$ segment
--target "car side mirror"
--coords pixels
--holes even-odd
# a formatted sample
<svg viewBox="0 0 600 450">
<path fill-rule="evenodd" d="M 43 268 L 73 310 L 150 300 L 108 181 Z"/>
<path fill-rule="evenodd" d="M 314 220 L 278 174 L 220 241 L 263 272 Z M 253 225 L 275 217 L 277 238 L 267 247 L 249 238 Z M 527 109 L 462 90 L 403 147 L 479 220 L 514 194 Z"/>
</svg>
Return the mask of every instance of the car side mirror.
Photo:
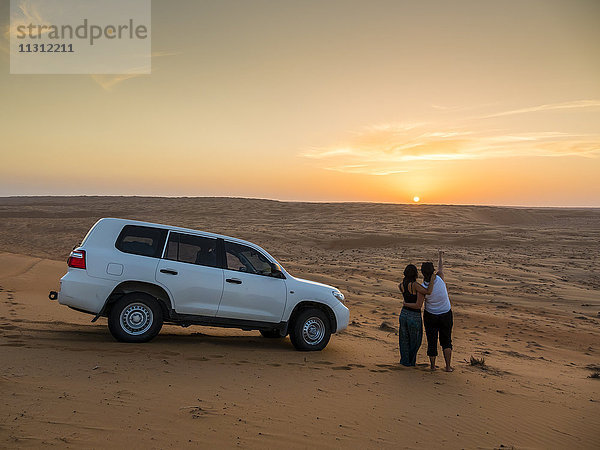
<svg viewBox="0 0 600 450">
<path fill-rule="evenodd" d="M 277 264 L 271 264 L 271 276 L 275 278 L 285 279 L 285 276 L 282 271 L 281 267 Z"/>
</svg>

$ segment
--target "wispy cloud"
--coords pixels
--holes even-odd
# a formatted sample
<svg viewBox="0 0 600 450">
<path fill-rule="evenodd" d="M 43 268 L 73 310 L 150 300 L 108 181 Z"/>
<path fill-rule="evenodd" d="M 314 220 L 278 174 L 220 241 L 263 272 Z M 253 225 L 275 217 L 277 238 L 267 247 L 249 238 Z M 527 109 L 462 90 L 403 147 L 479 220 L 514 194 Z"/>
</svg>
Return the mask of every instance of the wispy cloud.
<svg viewBox="0 0 600 450">
<path fill-rule="evenodd" d="M 18 26 L 27 26 L 32 23 L 38 25 L 48 25 L 48 23 L 42 16 L 38 9 L 38 4 L 29 0 L 21 0 L 11 12 L 11 16 L 6 18 L 8 22 L 7 24 L 2 26 L 0 46 L 0 52 L 9 55 L 10 53 L 9 44 L 11 36 L 16 36 Z M 34 28 L 31 32 L 33 36 L 37 36 L 38 29 Z M 42 33 L 47 33 L 48 29 L 44 29 Z"/>
<path fill-rule="evenodd" d="M 372 167 L 368 167 L 364 165 L 348 165 L 346 166 L 334 166 L 324 168 L 327 170 L 346 173 L 366 174 L 380 176 L 409 172 L 406 170 L 401 170 L 381 168 Z"/>
<path fill-rule="evenodd" d="M 91 78 L 103 89 L 108 92 L 112 91 L 116 85 L 122 82 L 130 79 L 140 77 L 148 74 L 138 73 L 127 73 L 129 74 L 107 75 L 91 75 Z"/>
<path fill-rule="evenodd" d="M 112 75 L 91 75 L 91 78 L 103 89 L 108 92 L 111 92 L 119 84 L 127 80 L 148 75 L 148 67 L 144 66 L 145 67 L 132 68 L 129 73 Z M 182 54 L 182 52 L 174 52 L 159 51 L 150 53 L 151 58 L 158 58 Z"/>
<path fill-rule="evenodd" d="M 480 118 L 491 118 L 514 115 L 521 114 L 555 110 L 590 108 L 600 108 L 600 100 L 579 100 L 577 101 L 564 102 L 560 103 L 544 104 L 530 107 L 500 112 L 482 116 Z"/>
<path fill-rule="evenodd" d="M 432 132 L 433 124 L 424 124 L 408 127 L 404 125 L 380 124 L 374 126 L 370 126 L 352 134 L 348 140 L 337 145 L 310 149 L 301 155 L 307 158 L 321 160 L 319 164 L 327 169 L 341 172 L 380 175 L 407 172 L 418 162 L 473 160 L 524 156 L 537 157 L 553 157 L 566 156 L 597 157 L 600 153 L 600 135 L 578 134 L 552 131 L 511 133 L 504 130 L 473 131 L 456 128 L 439 128 Z"/>
<path fill-rule="evenodd" d="M 5 26 L 0 36 L 3 38 L 0 42 L 0 53 L 10 55 L 9 44 L 10 37 L 16 35 L 18 27 L 22 25 L 27 27 L 29 24 L 42 25 L 49 25 L 49 23 L 44 17 L 43 9 L 45 5 L 41 0 L 20 0 L 17 8 L 13 8 L 9 24 Z M 96 74 L 90 75 L 91 79 L 107 92 L 114 90 L 116 86 L 125 81 L 143 76 L 148 74 L 148 66 L 142 67 L 133 67 L 126 73 L 112 75 Z M 178 51 L 154 51 L 147 57 L 152 58 L 159 58 L 178 55 L 182 53 Z M 32 35 L 36 36 L 38 28 L 36 27 L 32 29 Z M 50 29 L 46 27 L 41 33 L 48 33 Z"/>
<path fill-rule="evenodd" d="M 339 148 L 325 149 L 313 148 L 302 155 L 309 158 L 318 159 L 322 159 L 341 156 L 346 156 L 354 154 L 354 150 L 347 148 Z"/>
<path fill-rule="evenodd" d="M 50 25 L 42 16 L 38 7 L 41 3 L 28 0 L 22 0 L 18 3 L 18 7 L 13 9 L 10 20 L 10 24 L 5 30 L 4 35 L 5 39 L 10 39 L 10 36 L 16 36 L 18 26 L 28 26 L 29 24 L 42 25 Z M 31 29 L 31 35 L 36 37 L 50 31 L 46 28 L 41 31 L 36 27 Z"/>
</svg>

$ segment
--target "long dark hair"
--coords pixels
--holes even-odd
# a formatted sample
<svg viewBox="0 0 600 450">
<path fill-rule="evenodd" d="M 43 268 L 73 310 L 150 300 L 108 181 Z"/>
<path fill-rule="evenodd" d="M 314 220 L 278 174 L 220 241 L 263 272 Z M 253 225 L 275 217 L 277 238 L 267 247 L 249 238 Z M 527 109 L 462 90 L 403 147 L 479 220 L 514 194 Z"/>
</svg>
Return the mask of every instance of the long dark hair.
<svg viewBox="0 0 600 450">
<path fill-rule="evenodd" d="M 429 283 L 434 272 L 434 266 L 432 262 L 423 262 L 421 266 L 421 273 L 423 274 L 424 280 Z"/>
<path fill-rule="evenodd" d="M 418 272 L 417 268 L 416 266 L 412 264 L 408 264 L 404 270 L 404 277 L 402 281 L 402 284 L 405 292 L 409 292 L 408 289 L 408 284 L 417 280 Z"/>
</svg>

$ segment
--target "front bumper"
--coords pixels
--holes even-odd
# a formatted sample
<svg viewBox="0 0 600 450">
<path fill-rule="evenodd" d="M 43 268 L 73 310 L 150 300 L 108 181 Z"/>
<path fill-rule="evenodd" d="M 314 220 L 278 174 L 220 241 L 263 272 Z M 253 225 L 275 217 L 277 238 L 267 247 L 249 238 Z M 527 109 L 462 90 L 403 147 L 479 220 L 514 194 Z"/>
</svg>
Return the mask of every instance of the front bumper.
<svg viewBox="0 0 600 450">
<path fill-rule="evenodd" d="M 333 310 L 336 317 L 337 327 L 336 332 L 339 332 L 347 328 L 349 321 L 349 314 L 350 316 L 349 310 L 345 305 L 340 302 Z"/>
</svg>

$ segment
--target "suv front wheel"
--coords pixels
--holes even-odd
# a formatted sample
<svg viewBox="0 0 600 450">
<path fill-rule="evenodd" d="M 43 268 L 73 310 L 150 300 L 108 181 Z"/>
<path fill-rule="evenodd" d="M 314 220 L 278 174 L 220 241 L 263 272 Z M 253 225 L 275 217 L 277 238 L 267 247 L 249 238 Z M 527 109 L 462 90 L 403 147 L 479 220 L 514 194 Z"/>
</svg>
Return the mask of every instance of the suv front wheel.
<svg viewBox="0 0 600 450">
<path fill-rule="evenodd" d="M 290 330 L 290 338 L 292 343 L 297 350 L 304 351 L 319 351 L 326 347 L 329 341 L 331 334 L 331 328 L 329 319 L 324 311 L 315 308 L 302 311 L 298 314 Z"/>
<path fill-rule="evenodd" d="M 162 309 L 155 298 L 143 293 L 131 293 L 124 296 L 114 303 L 110 311 L 108 319 L 108 326 L 111 333 L 118 341 L 139 343 L 151 341 L 160 331 L 163 323 Z"/>
</svg>

